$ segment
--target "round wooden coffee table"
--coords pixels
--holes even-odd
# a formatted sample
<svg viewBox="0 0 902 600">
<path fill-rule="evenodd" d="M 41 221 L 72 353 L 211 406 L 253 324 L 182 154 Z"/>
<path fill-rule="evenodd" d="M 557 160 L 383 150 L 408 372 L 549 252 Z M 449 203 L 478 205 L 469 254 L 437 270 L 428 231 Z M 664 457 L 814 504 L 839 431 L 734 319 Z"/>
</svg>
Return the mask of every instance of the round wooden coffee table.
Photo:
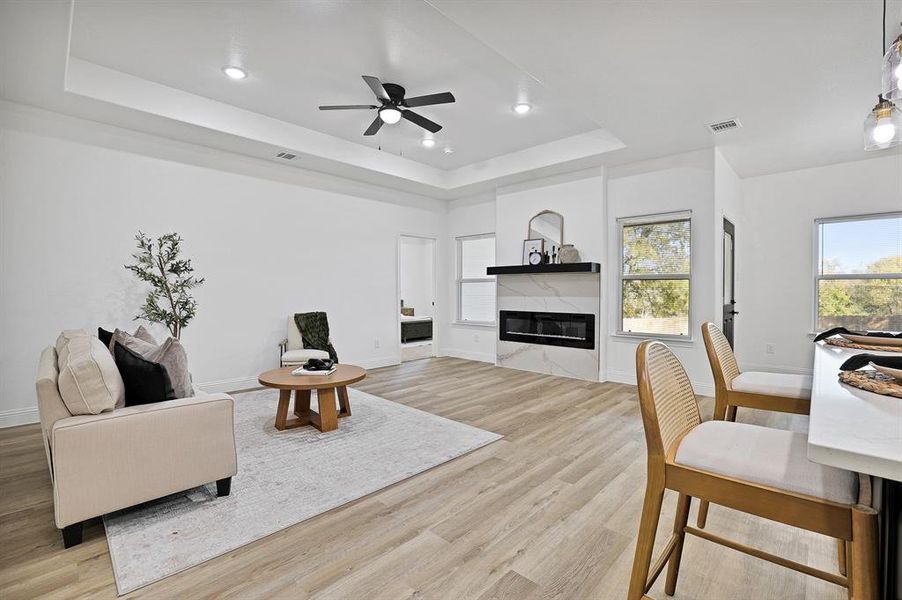
<svg viewBox="0 0 902 600">
<path fill-rule="evenodd" d="M 275 420 L 275 428 L 280 431 L 308 425 L 312 425 L 324 433 L 338 428 L 338 418 L 350 416 L 351 412 L 347 389 L 347 385 L 363 380 L 366 376 L 366 370 L 357 366 L 339 363 L 335 372 L 327 376 L 313 375 L 292 375 L 292 371 L 297 367 L 285 367 L 264 372 L 258 378 L 258 382 L 263 386 L 280 389 L 279 403 Z M 295 393 L 294 412 L 296 418 L 288 420 L 288 411 L 292 389 Z M 317 390 L 318 413 L 310 410 L 311 390 Z M 336 394 L 340 405 L 340 411 L 336 412 Z"/>
</svg>

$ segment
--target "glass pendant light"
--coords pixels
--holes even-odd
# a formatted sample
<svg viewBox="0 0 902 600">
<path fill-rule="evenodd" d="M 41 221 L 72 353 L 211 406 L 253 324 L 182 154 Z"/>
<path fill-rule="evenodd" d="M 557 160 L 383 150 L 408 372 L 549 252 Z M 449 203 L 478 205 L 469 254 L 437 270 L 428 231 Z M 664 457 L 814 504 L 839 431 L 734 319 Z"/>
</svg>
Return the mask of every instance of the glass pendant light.
<svg viewBox="0 0 902 600">
<path fill-rule="evenodd" d="M 900 35 L 889 48 L 883 58 L 882 92 L 878 97 L 878 102 L 868 115 L 864 123 L 864 151 L 876 151 L 902 145 L 902 114 L 892 101 L 902 96 L 899 89 L 902 84 L 902 65 L 900 65 L 900 50 L 902 50 L 902 35 Z M 882 35 L 882 41 L 881 52 L 886 46 L 886 0 L 883 1 Z"/>
<path fill-rule="evenodd" d="M 882 93 L 883 97 L 889 100 L 902 100 L 902 33 L 893 42 L 887 50 L 883 58 L 882 75 Z"/>
<path fill-rule="evenodd" d="M 864 150 L 871 151 L 887 149 L 902 144 L 902 112 L 890 101 L 879 95 L 878 102 L 867 117 L 864 124 Z"/>
</svg>

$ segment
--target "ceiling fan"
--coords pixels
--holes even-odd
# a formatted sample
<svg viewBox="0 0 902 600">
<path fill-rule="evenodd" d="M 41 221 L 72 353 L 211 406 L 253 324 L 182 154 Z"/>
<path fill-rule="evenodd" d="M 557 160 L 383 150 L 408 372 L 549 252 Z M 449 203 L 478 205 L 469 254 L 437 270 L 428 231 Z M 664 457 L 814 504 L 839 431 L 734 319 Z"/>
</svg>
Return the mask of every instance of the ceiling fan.
<svg viewBox="0 0 902 600">
<path fill-rule="evenodd" d="M 375 94 L 381 105 L 343 105 L 319 106 L 319 110 L 378 110 L 378 115 L 362 135 L 369 136 L 375 135 L 384 123 L 393 124 L 403 118 L 433 133 L 440 131 L 442 126 L 414 112 L 409 108 L 456 102 L 453 94 L 448 92 L 405 98 L 405 90 L 402 86 L 391 83 L 383 83 L 375 76 L 361 76 Z"/>
</svg>

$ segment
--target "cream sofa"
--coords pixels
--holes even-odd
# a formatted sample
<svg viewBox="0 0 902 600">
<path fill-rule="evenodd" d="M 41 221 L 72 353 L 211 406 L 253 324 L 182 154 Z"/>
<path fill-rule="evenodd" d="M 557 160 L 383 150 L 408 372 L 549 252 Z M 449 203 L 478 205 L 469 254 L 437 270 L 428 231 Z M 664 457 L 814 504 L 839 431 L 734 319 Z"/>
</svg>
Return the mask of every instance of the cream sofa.
<svg viewBox="0 0 902 600">
<path fill-rule="evenodd" d="M 328 352 L 314 349 L 305 349 L 303 343 L 303 338 L 294 318 L 294 314 L 288 315 L 287 332 L 287 337 L 280 342 L 280 366 L 284 367 L 289 366 L 299 366 L 305 364 L 308 360 L 313 358 L 326 359 L 330 358 Z"/>
<path fill-rule="evenodd" d="M 128 407 L 120 407 L 97 414 L 72 415 L 63 400 L 60 390 L 60 374 L 56 347 L 48 347 L 41 354 L 36 383 L 42 434 L 53 486 L 55 523 L 63 531 L 64 546 L 68 548 L 81 542 L 83 521 L 88 519 L 204 484 L 216 481 L 218 496 L 229 495 L 232 476 L 238 472 L 233 420 L 233 400 L 229 395 L 199 393 L 194 397 Z"/>
</svg>

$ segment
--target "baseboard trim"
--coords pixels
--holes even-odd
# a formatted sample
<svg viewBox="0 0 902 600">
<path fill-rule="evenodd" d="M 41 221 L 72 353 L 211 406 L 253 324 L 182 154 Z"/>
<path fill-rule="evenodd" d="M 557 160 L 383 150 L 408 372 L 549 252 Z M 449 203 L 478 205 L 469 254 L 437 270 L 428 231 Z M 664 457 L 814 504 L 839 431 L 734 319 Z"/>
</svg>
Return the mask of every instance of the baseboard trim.
<svg viewBox="0 0 902 600">
<path fill-rule="evenodd" d="M 39 422 L 39 416 L 38 409 L 35 405 L 34 407 L 29 407 L 5 410 L 0 412 L 0 428 L 4 428 L 13 427 L 21 425 L 31 424 Z"/>
<path fill-rule="evenodd" d="M 451 357 L 495 364 L 496 357 L 494 354 L 454 349 L 440 349 L 438 356 Z"/>
<path fill-rule="evenodd" d="M 351 360 L 350 363 L 367 369 L 373 369 L 391 366 L 395 366 L 400 364 L 400 356 L 387 356 L 377 358 L 359 361 L 355 360 Z"/>
<path fill-rule="evenodd" d="M 631 385 L 636 385 L 636 374 L 633 372 L 626 372 L 622 371 L 608 370 L 606 381 Z M 709 382 L 690 380 L 694 391 L 698 395 L 713 397 L 715 393 L 714 385 Z"/>
<path fill-rule="evenodd" d="M 196 387 L 207 393 L 228 393 L 261 387 L 256 377 L 252 376 L 211 381 L 195 384 Z"/>
</svg>

